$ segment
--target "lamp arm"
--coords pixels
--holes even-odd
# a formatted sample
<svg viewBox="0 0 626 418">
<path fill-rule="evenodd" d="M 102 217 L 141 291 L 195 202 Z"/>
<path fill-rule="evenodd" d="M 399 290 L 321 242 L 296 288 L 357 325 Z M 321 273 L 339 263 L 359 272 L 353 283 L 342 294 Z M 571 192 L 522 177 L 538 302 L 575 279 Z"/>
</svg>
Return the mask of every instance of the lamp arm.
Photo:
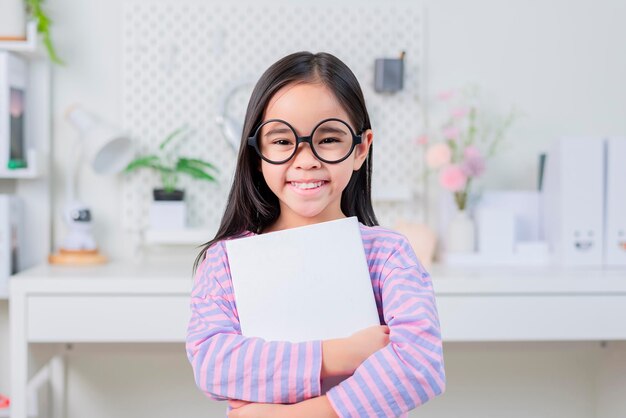
<svg viewBox="0 0 626 418">
<path fill-rule="evenodd" d="M 80 136 L 71 152 L 68 170 L 66 174 L 66 207 L 68 207 L 77 201 L 77 193 L 76 180 L 78 177 L 78 171 L 82 160 L 84 144 Z"/>
</svg>

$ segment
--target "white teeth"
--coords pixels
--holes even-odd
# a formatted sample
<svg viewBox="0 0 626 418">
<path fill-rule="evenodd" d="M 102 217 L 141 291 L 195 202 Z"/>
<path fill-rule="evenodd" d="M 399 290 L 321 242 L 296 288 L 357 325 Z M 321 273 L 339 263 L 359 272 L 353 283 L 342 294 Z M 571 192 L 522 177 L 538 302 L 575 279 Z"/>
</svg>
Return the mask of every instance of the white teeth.
<svg viewBox="0 0 626 418">
<path fill-rule="evenodd" d="M 302 189 L 311 189 L 319 187 L 325 182 L 323 181 L 319 181 L 321 182 L 309 183 L 303 183 L 291 182 L 291 185 L 297 188 Z"/>
</svg>

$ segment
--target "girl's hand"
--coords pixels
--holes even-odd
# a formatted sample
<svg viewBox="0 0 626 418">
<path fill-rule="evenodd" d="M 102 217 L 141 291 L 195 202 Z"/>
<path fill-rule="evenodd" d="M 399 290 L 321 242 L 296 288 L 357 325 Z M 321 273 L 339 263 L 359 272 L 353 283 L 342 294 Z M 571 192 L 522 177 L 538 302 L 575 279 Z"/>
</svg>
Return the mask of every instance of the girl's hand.
<svg viewBox="0 0 626 418">
<path fill-rule="evenodd" d="M 279 418 L 281 413 L 284 414 L 286 408 L 290 405 L 263 403 L 255 403 L 238 400 L 229 400 L 229 403 L 233 409 L 228 413 L 228 418 Z"/>
<path fill-rule="evenodd" d="M 389 327 L 386 325 L 378 325 L 365 328 L 351 335 L 348 339 L 348 347 L 357 363 L 357 367 L 369 357 L 376 352 L 389 344 Z"/>
<path fill-rule="evenodd" d="M 231 407 L 231 408 L 236 409 L 246 405 L 250 404 L 251 402 L 240 400 L 229 399 L 228 402 Z"/>
</svg>

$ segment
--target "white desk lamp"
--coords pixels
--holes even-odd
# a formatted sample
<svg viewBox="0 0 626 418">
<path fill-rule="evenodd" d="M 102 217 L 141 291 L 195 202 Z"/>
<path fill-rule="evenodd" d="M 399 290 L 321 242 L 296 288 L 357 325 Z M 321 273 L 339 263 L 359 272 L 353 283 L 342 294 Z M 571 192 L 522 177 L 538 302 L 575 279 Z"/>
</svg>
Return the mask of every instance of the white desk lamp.
<svg viewBox="0 0 626 418">
<path fill-rule="evenodd" d="M 131 141 L 124 133 L 102 122 L 79 106 L 74 105 L 66 110 L 65 118 L 79 133 L 79 143 L 74 147 L 66 180 L 66 203 L 63 213 L 64 219 L 69 229 L 69 233 L 65 238 L 58 254 L 49 255 L 49 262 L 53 264 L 97 264 L 106 262 L 106 258 L 98 252 L 97 246 L 91 231 L 92 227 L 90 208 L 77 198 L 75 179 L 76 180 L 83 151 L 87 162 L 97 174 L 110 175 L 121 172 L 134 157 Z"/>
</svg>

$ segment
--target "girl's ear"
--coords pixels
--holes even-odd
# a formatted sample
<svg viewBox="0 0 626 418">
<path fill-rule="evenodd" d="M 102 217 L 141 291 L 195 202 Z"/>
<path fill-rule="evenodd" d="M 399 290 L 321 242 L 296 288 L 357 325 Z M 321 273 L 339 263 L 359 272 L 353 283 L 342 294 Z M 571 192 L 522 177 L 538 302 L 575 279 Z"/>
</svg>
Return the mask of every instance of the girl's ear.
<svg viewBox="0 0 626 418">
<path fill-rule="evenodd" d="M 368 129 L 361 134 L 362 139 L 361 144 L 356 145 L 354 153 L 355 153 L 354 166 L 353 170 L 358 171 L 361 167 L 368 155 L 371 144 L 373 140 L 373 133 L 371 129 Z"/>
</svg>

